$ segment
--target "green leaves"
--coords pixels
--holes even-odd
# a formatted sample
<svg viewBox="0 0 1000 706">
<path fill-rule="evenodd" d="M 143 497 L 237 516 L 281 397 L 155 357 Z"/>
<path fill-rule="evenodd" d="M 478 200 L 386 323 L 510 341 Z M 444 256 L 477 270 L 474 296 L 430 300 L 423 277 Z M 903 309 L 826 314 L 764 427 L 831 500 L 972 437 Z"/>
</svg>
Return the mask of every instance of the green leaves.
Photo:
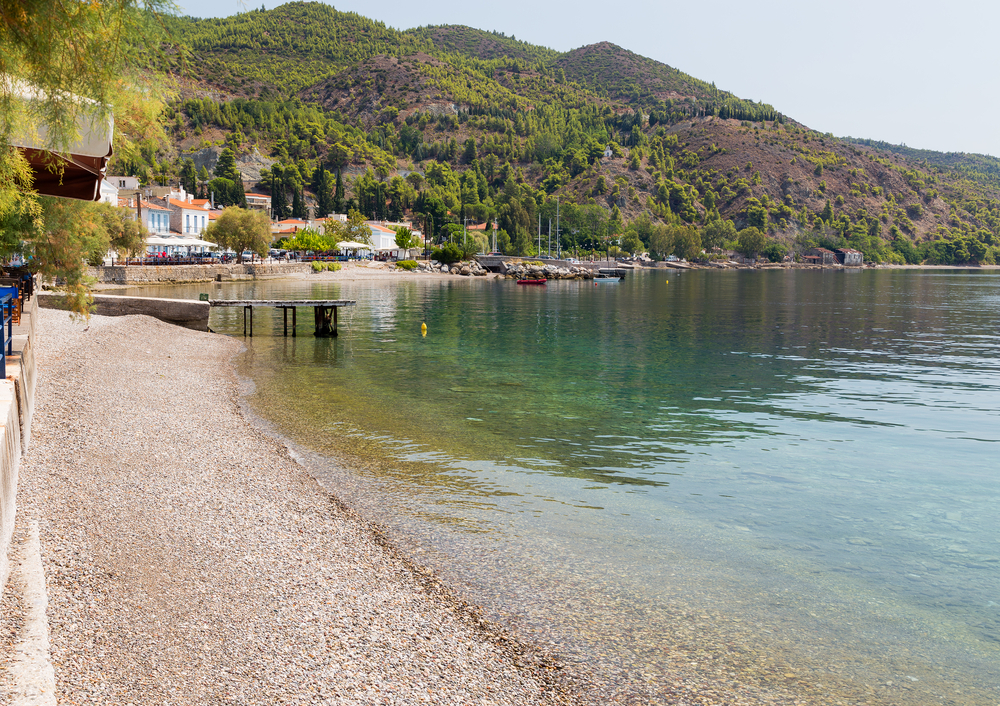
<svg viewBox="0 0 1000 706">
<path fill-rule="evenodd" d="M 267 215 L 261 211 L 244 209 L 237 207 L 230 207 L 225 209 L 218 219 L 210 224 L 204 234 L 205 239 L 216 243 L 225 248 L 241 253 L 248 250 L 262 256 L 267 254 L 271 238 L 270 221 Z"/>
</svg>

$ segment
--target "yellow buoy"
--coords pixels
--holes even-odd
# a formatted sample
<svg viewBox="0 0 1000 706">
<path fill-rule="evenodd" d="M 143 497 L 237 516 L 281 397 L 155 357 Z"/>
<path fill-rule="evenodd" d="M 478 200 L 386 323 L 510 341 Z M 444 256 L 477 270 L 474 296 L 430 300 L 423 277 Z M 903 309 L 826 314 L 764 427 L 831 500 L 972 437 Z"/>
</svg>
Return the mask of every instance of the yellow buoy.
<svg viewBox="0 0 1000 706">
<path fill-rule="evenodd" d="M 422 336 L 426 336 L 427 334 L 427 327 L 426 323 L 422 323 L 421 326 L 421 332 Z"/>
</svg>

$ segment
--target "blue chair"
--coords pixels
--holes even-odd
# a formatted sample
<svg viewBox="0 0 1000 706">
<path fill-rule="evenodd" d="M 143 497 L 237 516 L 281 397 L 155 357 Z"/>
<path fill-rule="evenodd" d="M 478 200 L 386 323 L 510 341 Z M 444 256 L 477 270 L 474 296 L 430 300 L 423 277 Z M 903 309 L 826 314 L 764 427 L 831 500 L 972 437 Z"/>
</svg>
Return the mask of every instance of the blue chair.
<svg viewBox="0 0 1000 706">
<path fill-rule="evenodd" d="M 0 286 L 0 300 L 6 295 L 11 295 L 10 309 L 9 310 L 12 323 L 19 324 L 21 309 L 21 303 L 19 290 L 17 286 Z M 4 311 L 4 318 L 6 319 L 8 311 Z"/>
</svg>

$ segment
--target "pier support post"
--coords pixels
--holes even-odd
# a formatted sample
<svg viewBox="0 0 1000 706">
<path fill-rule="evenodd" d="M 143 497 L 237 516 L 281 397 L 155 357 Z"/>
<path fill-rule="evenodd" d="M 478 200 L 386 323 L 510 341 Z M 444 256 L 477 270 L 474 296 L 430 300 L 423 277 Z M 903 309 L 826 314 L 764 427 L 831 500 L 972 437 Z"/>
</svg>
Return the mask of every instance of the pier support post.
<svg viewBox="0 0 1000 706">
<path fill-rule="evenodd" d="M 283 312 L 283 334 L 286 338 L 288 335 L 288 318 L 287 313 L 290 308 L 292 311 L 292 337 L 296 337 L 296 327 L 297 323 L 296 308 L 295 306 L 279 306 L 275 308 L 281 308 Z"/>
<path fill-rule="evenodd" d="M 337 311 L 338 307 L 318 305 L 314 307 L 315 329 L 315 337 L 338 337 L 337 324 Z"/>
<path fill-rule="evenodd" d="M 253 335 L 253 309 L 252 305 L 245 305 L 244 308 L 244 336 L 247 337 L 247 313 L 249 310 L 249 336 L 252 337 Z"/>
</svg>

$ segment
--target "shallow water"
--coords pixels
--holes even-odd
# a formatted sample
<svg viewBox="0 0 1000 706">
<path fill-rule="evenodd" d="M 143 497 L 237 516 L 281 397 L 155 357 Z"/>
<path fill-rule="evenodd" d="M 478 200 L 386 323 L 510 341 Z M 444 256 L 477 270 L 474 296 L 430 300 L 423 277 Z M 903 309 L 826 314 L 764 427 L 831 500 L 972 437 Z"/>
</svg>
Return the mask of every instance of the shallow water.
<svg viewBox="0 0 1000 706">
<path fill-rule="evenodd" d="M 716 682 L 751 698 L 813 702 L 1000 704 L 1000 566 L 998 441 L 1000 276 L 980 272 L 846 271 L 636 273 L 617 286 L 558 281 L 542 288 L 478 279 L 335 282 L 279 281 L 162 288 L 163 296 L 357 299 L 357 306 L 342 312 L 339 339 L 315 339 L 302 311 L 297 338 L 282 338 L 280 313 L 258 310 L 241 368 L 257 386 L 249 404 L 302 450 L 335 491 L 388 527 L 401 545 L 499 618 L 589 671 L 587 687 L 631 701 L 677 701 L 685 685 Z M 242 310 L 213 310 L 213 330 L 242 334 Z"/>
</svg>

